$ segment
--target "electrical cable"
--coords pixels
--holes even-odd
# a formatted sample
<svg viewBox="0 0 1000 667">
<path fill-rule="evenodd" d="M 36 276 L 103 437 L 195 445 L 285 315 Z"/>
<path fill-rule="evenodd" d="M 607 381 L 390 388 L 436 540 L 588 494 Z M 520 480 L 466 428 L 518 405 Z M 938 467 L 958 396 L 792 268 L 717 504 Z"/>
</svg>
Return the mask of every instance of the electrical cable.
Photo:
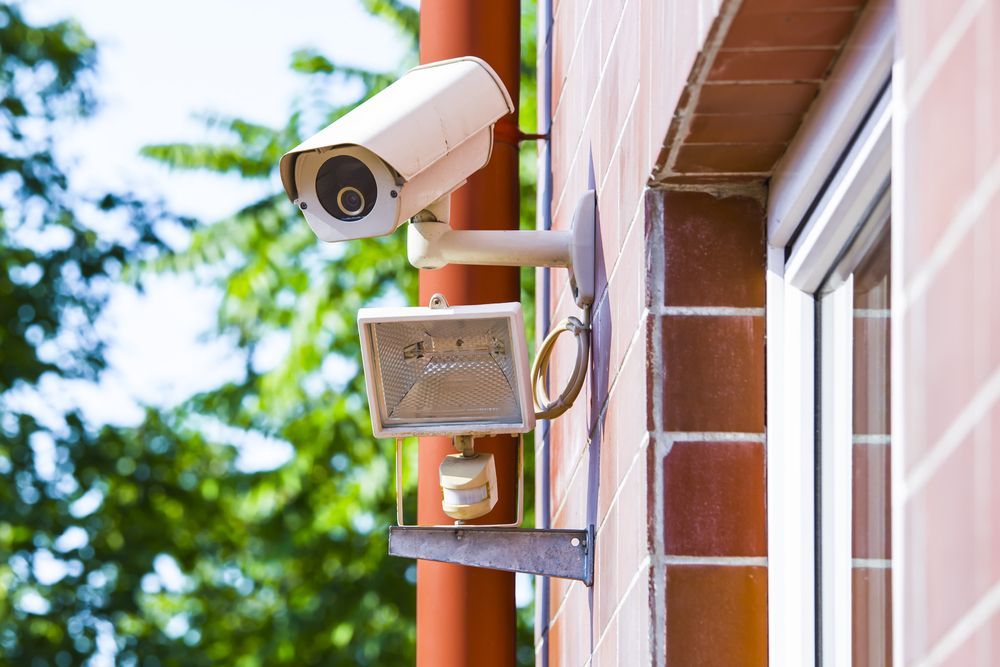
<svg viewBox="0 0 1000 667">
<path fill-rule="evenodd" d="M 591 306 L 584 308 L 583 320 L 571 316 L 561 321 L 547 335 L 539 347 L 531 371 L 531 379 L 536 410 L 536 419 L 553 419 L 565 413 L 573 404 L 582 388 L 588 369 L 590 349 L 591 317 Z M 577 360 L 572 374 L 561 394 L 553 402 L 549 397 L 544 386 L 551 355 L 559 336 L 566 332 L 572 333 L 577 339 Z"/>
</svg>

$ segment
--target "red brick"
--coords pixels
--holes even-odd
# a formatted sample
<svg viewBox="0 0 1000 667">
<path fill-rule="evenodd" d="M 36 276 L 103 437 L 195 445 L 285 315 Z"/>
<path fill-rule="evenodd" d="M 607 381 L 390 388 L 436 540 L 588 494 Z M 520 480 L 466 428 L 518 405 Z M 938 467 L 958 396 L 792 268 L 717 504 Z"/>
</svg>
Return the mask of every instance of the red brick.
<svg viewBox="0 0 1000 667">
<path fill-rule="evenodd" d="M 750 2 L 738 12 L 723 43 L 723 48 L 729 49 L 740 48 L 839 46 L 844 42 L 854 27 L 857 14 L 853 11 L 836 10 L 792 11 L 760 11 Z"/>
<path fill-rule="evenodd" d="M 745 0 L 743 6 L 754 12 L 778 12 L 833 9 L 845 9 L 858 8 L 865 4 L 865 0 Z"/>
<path fill-rule="evenodd" d="M 672 555 L 707 556 L 766 556 L 764 447 L 761 443 L 743 442 L 675 442 L 664 460 L 664 537 L 666 553 Z"/>
<path fill-rule="evenodd" d="M 754 173 L 765 174 L 770 172 L 787 147 L 784 143 L 774 144 L 694 144 L 686 143 L 679 151 L 673 167 L 678 173 Z"/>
<path fill-rule="evenodd" d="M 731 115 L 696 115 L 692 117 L 687 142 L 696 144 L 706 143 L 741 144 L 753 143 L 770 144 L 786 144 L 794 135 L 803 117 L 799 114 L 752 115 L 741 114 Z"/>
<path fill-rule="evenodd" d="M 751 81 L 786 82 L 819 81 L 826 76 L 838 52 L 836 48 L 819 49 L 812 48 L 797 50 L 753 51 L 739 50 L 722 50 L 717 55 L 708 76 L 708 81 Z"/>
<path fill-rule="evenodd" d="M 853 433 L 858 434 L 889 434 L 891 420 L 890 345 L 891 320 L 887 317 L 855 317 L 853 325 L 854 340 L 853 347 Z"/>
<path fill-rule="evenodd" d="M 891 559 L 890 449 L 889 445 L 875 445 L 861 444 L 853 446 L 852 540 L 852 553 L 854 558 Z"/>
<path fill-rule="evenodd" d="M 664 195 L 665 306 L 686 306 L 763 307 L 765 298 L 764 247 L 764 214 L 760 202 L 748 197 L 718 198 L 706 193 L 675 191 Z"/>
<path fill-rule="evenodd" d="M 790 83 L 768 84 L 705 84 L 700 92 L 695 113 L 708 114 L 803 114 L 813 101 L 818 91 L 818 86 L 813 83 Z"/>
<path fill-rule="evenodd" d="M 660 178 L 657 182 L 667 185 L 724 185 L 728 186 L 739 185 L 763 185 L 767 177 L 761 174 L 751 173 L 749 174 L 677 174 Z"/>
<path fill-rule="evenodd" d="M 764 428 L 764 317 L 714 317 L 678 316 L 664 318 L 663 328 L 664 344 L 664 419 L 668 431 L 730 431 L 760 433 Z"/>
<path fill-rule="evenodd" d="M 891 569 L 855 568 L 852 573 L 852 667 L 881 667 L 892 664 L 892 642 Z"/>
<path fill-rule="evenodd" d="M 754 667 L 767 665 L 767 612 L 766 607 L 767 571 L 764 567 L 668 566 L 666 578 L 666 665 L 710 667 Z"/>
</svg>

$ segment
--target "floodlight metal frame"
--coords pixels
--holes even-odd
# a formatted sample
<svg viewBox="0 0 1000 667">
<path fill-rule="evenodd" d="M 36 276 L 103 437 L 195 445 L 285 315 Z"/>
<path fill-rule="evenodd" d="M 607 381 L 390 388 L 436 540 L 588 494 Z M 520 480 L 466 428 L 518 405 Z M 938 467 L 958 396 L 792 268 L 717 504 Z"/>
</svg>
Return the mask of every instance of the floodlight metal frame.
<svg viewBox="0 0 1000 667">
<path fill-rule="evenodd" d="M 362 357 L 373 432 L 376 438 L 398 438 L 418 436 L 449 436 L 464 435 L 479 436 L 526 433 L 534 428 L 535 418 L 522 309 L 518 302 L 466 306 L 449 306 L 441 299 L 439 304 L 426 307 L 390 307 L 364 308 L 359 311 L 358 318 Z M 385 425 L 387 407 L 376 383 L 381 376 L 379 362 L 373 346 L 369 325 L 398 322 L 494 319 L 507 319 L 511 336 L 511 357 L 517 382 L 517 398 L 519 402 L 520 423 L 456 422 L 425 424 Z"/>
<path fill-rule="evenodd" d="M 402 446 L 403 438 L 396 438 L 395 451 L 395 462 L 396 508 L 397 528 L 424 528 L 428 527 L 443 528 L 454 528 L 458 526 L 471 530 L 487 528 L 519 528 L 523 521 L 524 455 L 524 441 L 523 434 L 518 434 L 518 473 L 517 496 L 517 510 L 516 521 L 509 523 L 487 524 L 467 524 L 463 521 L 457 520 L 450 524 L 427 525 L 406 523 L 404 514 L 403 467 Z"/>
</svg>

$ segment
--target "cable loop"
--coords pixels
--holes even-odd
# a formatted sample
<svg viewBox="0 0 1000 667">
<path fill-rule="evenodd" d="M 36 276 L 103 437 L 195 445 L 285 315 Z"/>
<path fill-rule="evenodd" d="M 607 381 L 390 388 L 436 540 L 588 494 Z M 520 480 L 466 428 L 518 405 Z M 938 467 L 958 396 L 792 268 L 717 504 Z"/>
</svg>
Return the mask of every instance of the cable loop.
<svg viewBox="0 0 1000 667">
<path fill-rule="evenodd" d="M 536 419 L 553 419 L 563 414 L 571 407 L 581 390 L 587 373 L 590 353 L 591 311 L 589 305 L 584 311 L 584 321 L 571 316 L 558 323 L 545 338 L 538 349 L 532 369 L 532 380 L 533 394 L 536 407 Z M 577 358 L 573 372 L 563 391 L 555 401 L 551 401 L 544 386 L 551 355 L 558 337 L 565 332 L 572 333 L 577 340 Z"/>
</svg>

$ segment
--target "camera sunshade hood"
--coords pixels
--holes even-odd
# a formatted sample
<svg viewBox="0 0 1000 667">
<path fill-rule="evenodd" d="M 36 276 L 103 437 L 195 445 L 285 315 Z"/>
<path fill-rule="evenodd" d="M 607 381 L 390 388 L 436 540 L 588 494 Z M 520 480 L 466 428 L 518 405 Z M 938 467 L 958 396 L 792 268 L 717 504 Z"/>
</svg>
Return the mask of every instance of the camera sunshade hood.
<svg viewBox="0 0 1000 667">
<path fill-rule="evenodd" d="M 513 102 L 499 76 L 485 61 L 475 57 L 465 57 L 421 65 L 410 70 L 390 86 L 288 152 L 281 158 L 279 167 L 282 184 L 289 199 L 294 202 L 298 196 L 294 175 L 296 158 L 301 153 L 348 145 L 362 146 L 376 155 L 388 165 L 405 181 L 411 180 L 443 157 L 484 130 L 490 131 L 496 121 L 514 111 Z"/>
</svg>

